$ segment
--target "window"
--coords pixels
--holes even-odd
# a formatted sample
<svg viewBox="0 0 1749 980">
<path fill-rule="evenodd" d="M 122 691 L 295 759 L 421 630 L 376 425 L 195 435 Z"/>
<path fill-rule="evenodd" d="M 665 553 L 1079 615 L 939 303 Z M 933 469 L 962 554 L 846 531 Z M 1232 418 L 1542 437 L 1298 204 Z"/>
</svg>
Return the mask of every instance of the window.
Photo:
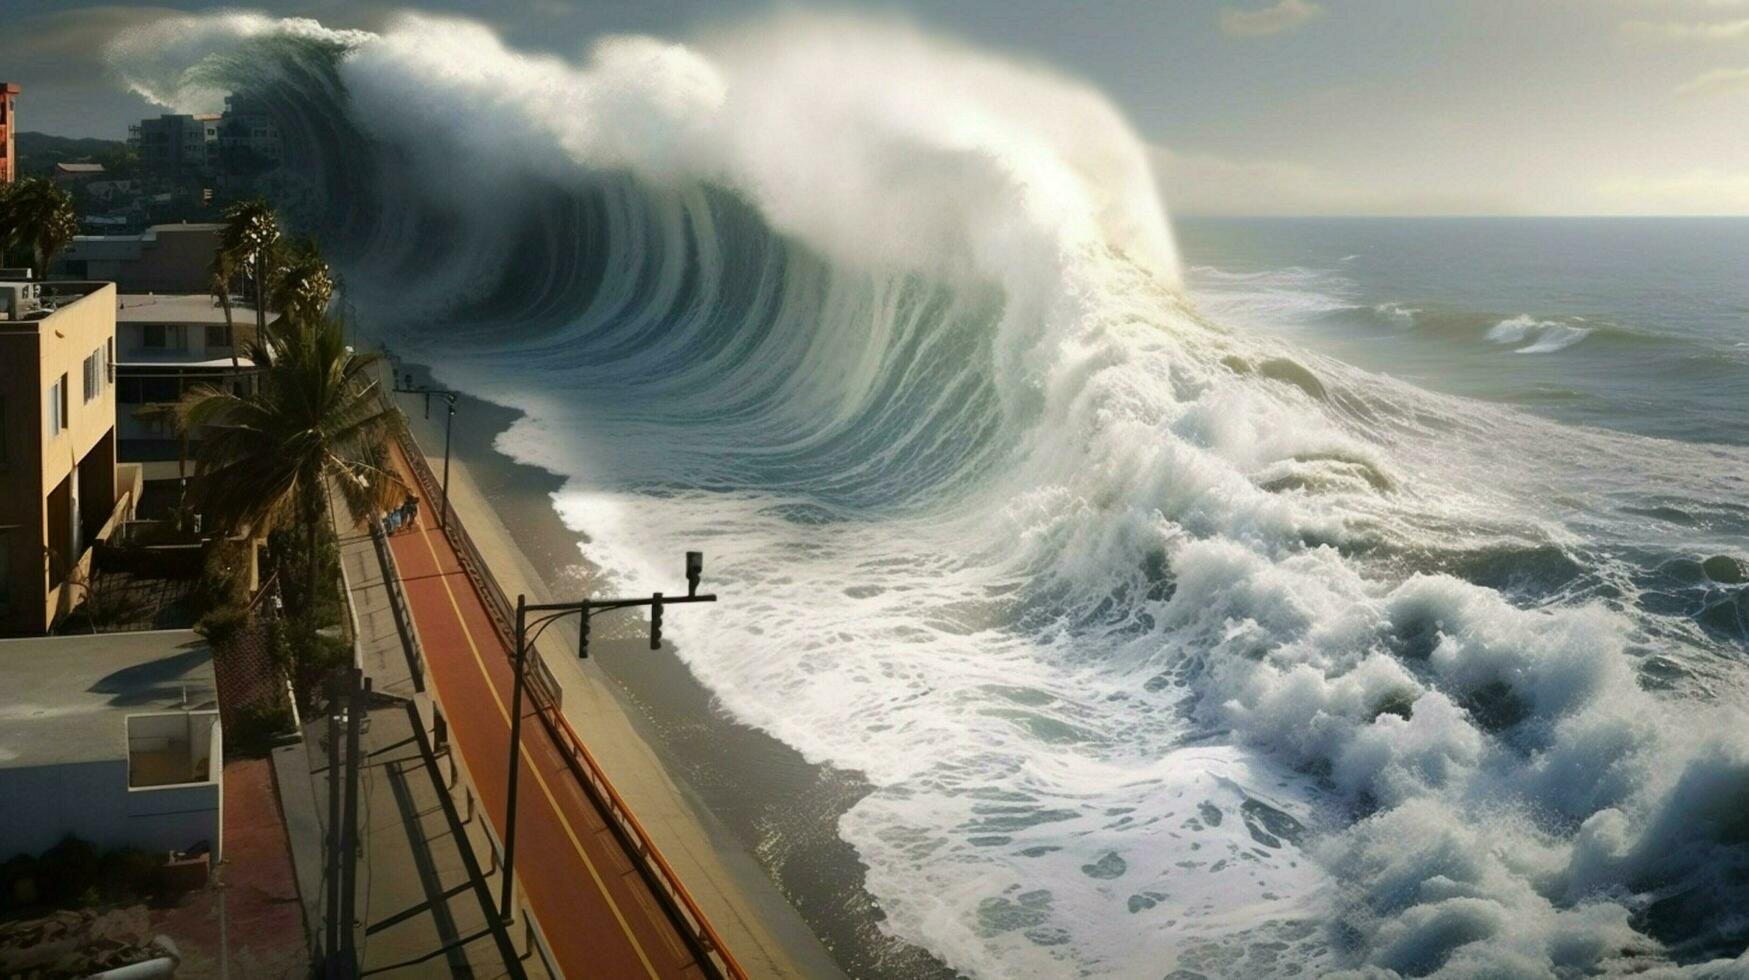
<svg viewBox="0 0 1749 980">
<path fill-rule="evenodd" d="M 103 383 L 102 356 L 104 351 L 100 347 L 83 361 L 82 376 L 83 385 L 82 390 L 84 403 L 88 403 L 101 395 Z"/>
<path fill-rule="evenodd" d="M 142 380 L 142 400 L 146 403 L 165 403 L 178 401 L 182 393 L 182 386 L 176 377 L 148 377 Z"/>
<path fill-rule="evenodd" d="M 205 331 L 205 345 L 210 348 L 227 348 L 232 346 L 228 325 L 220 324 L 207 324 Z"/>
<path fill-rule="evenodd" d="M 70 426 L 70 386 L 67 373 L 60 376 L 58 387 L 59 391 L 59 427 L 64 430 Z"/>
<path fill-rule="evenodd" d="M 58 436 L 67 426 L 67 405 L 65 395 L 67 376 L 63 374 L 57 382 L 50 386 L 46 394 L 45 415 L 47 422 L 47 437 L 51 440 Z"/>
<path fill-rule="evenodd" d="M 150 349 L 162 349 L 166 347 L 167 333 L 166 325 L 160 324 L 143 324 L 141 333 L 142 341 L 142 347 Z"/>
</svg>

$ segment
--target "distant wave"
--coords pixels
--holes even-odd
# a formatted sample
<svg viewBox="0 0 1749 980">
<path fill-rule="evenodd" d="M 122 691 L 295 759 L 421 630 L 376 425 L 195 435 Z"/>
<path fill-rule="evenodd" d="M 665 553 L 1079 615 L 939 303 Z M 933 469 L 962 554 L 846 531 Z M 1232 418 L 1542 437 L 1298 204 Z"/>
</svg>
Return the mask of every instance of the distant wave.
<svg viewBox="0 0 1749 980">
<path fill-rule="evenodd" d="M 1382 303 L 1372 307 L 1373 312 L 1379 316 L 1394 324 L 1411 327 L 1415 325 L 1417 316 L 1423 311 L 1419 309 L 1408 307 L 1398 303 Z"/>
<path fill-rule="evenodd" d="M 1593 328 L 1579 325 L 1575 322 L 1535 319 L 1525 313 L 1515 317 L 1501 321 L 1487 332 L 1487 340 L 1502 344 L 1518 344 L 1530 339 L 1532 342 L 1515 350 L 1522 354 L 1551 353 L 1577 344 L 1593 332 Z"/>
<path fill-rule="evenodd" d="M 871 784 L 835 828 L 857 851 L 884 930 L 976 976 L 1316 975 L 1342 968 L 1420 976 L 1585 975 L 1738 954 L 1749 891 L 1749 726 L 1731 664 L 1746 594 L 1721 550 L 1744 535 L 1747 452 L 1614 436 L 1417 389 L 1243 330 L 1262 316 L 1313 318 L 1355 307 L 1342 278 L 1312 269 L 1236 275 L 1193 269 L 1196 304 L 1182 292 L 1176 248 L 1140 142 L 1097 91 L 888 21 L 785 13 L 684 43 L 646 37 L 603 38 L 581 59 L 527 55 L 470 21 L 403 15 L 377 35 L 230 13 L 164 21 L 121 39 L 113 65 L 135 90 L 163 104 L 203 109 L 218 90 L 249 89 L 274 107 L 294 145 L 279 194 L 331 243 L 358 307 L 458 383 L 526 412 L 499 444 L 567 479 L 554 505 L 628 588 L 663 587 L 682 548 L 704 544 L 732 601 L 674 624 L 681 656 L 729 714 Z"/>
</svg>

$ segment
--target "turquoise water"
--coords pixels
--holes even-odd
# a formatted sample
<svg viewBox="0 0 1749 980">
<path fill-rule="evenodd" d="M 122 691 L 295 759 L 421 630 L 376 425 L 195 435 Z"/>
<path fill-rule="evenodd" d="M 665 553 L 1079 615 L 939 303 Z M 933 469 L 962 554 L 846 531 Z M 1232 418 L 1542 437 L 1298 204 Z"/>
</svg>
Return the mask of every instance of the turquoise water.
<svg viewBox="0 0 1749 980">
<path fill-rule="evenodd" d="M 1176 223 L 1192 292 L 1204 309 L 1234 329 L 1273 333 L 1344 360 L 1433 390 L 1515 404 L 1556 420 L 1690 442 L 1749 443 L 1749 218 L 1226 219 L 1180 218 Z"/>
</svg>

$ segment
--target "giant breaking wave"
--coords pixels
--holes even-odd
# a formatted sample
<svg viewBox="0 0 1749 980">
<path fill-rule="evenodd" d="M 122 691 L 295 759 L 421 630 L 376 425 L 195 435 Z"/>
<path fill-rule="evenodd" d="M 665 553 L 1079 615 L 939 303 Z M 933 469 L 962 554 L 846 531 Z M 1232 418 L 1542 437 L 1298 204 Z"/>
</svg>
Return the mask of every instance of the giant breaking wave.
<svg viewBox="0 0 1749 980">
<path fill-rule="evenodd" d="M 287 132 L 291 158 L 275 192 L 338 253 L 351 301 L 462 385 L 527 412 L 500 445 L 568 479 L 555 504 L 625 585 L 656 584 L 681 543 L 705 542 L 739 598 L 681 637 L 681 656 L 735 717 L 873 785 L 840 821 L 892 932 L 972 975 L 1285 975 L 1346 969 L 1466 976 L 1571 975 L 1737 956 L 1749 935 L 1749 738 L 1741 669 L 1749 604 L 1735 563 L 1748 527 L 1744 453 L 1573 429 L 1420 390 L 1210 324 L 1178 292 L 1177 257 L 1143 147 L 1097 92 L 897 24 L 842 16 L 780 15 L 688 43 L 609 37 L 574 59 L 518 53 L 472 22 L 404 15 L 378 35 L 231 13 L 164 21 L 118 39 L 111 60 L 132 89 L 179 110 L 212 109 L 222 91 L 247 90 L 270 102 Z"/>
</svg>

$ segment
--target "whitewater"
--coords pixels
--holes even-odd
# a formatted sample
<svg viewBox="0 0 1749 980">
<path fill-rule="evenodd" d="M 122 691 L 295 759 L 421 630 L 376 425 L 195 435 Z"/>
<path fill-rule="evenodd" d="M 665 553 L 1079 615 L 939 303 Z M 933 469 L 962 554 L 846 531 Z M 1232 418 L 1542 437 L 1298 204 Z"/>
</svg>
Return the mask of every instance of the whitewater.
<svg viewBox="0 0 1749 980">
<path fill-rule="evenodd" d="M 1749 940 L 1748 450 L 1604 433 L 1424 390 L 1225 325 L 1190 303 L 1146 148 L 1103 95 L 1071 79 L 880 18 L 783 13 L 682 42 L 646 37 L 597 38 L 572 58 L 515 51 L 475 22 L 404 14 L 378 34 L 232 13 L 165 20 L 118 38 L 109 60 L 131 89 L 178 111 L 211 111 L 226 91 L 263 98 L 286 130 L 289 158 L 274 195 L 337 256 L 350 302 L 398 348 L 427 352 L 443 380 L 524 412 L 499 448 L 566 479 L 553 504 L 619 589 L 663 588 L 686 547 L 709 552 L 712 581 L 734 600 L 669 625 L 685 663 L 731 716 L 871 785 L 835 828 L 856 851 L 888 932 L 972 976 L 1290 976 L 1347 970 L 1408 976 L 1539 976 L 1697 969 L 1739 956 Z M 1585 337 L 1527 318 L 1488 339 L 1551 352 Z"/>
</svg>

